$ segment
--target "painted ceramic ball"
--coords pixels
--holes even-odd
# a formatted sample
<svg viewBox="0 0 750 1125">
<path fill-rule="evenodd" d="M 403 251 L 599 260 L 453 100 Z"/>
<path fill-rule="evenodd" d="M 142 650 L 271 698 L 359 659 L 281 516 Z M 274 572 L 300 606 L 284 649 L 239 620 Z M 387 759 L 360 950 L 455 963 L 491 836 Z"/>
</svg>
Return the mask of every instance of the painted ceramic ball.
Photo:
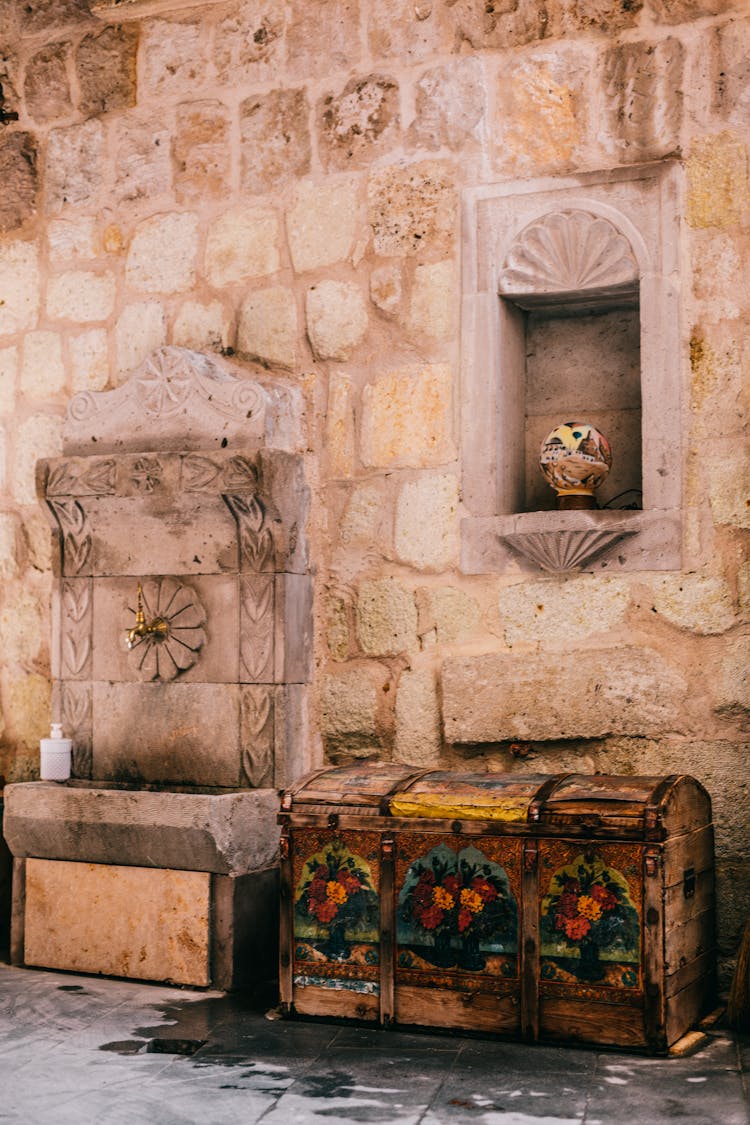
<svg viewBox="0 0 750 1125">
<path fill-rule="evenodd" d="M 593 496 L 595 490 L 603 481 L 609 472 L 612 462 L 612 455 L 608 439 L 589 422 L 567 422 L 556 427 L 547 436 L 542 443 L 540 454 L 540 468 L 546 480 L 558 495 L 576 495 Z"/>
</svg>

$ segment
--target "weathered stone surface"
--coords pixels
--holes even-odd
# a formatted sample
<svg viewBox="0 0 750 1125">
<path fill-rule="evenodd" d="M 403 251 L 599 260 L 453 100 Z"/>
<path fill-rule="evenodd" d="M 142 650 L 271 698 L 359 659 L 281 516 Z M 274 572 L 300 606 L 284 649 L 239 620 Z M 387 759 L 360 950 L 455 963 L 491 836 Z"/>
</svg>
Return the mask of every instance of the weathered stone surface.
<svg viewBox="0 0 750 1125">
<path fill-rule="evenodd" d="M 215 64 L 221 80 L 227 83 L 237 84 L 253 81 L 266 81 L 272 79 L 284 61 L 284 51 L 285 11 L 275 0 L 255 0 L 255 2 L 241 4 L 218 25 L 215 35 Z"/>
<path fill-rule="evenodd" d="M 462 152 L 470 142 L 478 140 L 478 131 L 484 116 L 486 99 L 482 66 L 479 58 L 468 58 L 449 66 L 442 66 L 425 72 L 416 84 L 415 97 L 416 116 L 408 131 L 408 139 L 414 146 L 435 150 L 445 147 Z"/>
<path fill-rule="evenodd" d="M 36 414 L 25 419 L 17 426 L 15 455 L 13 465 L 13 480 L 12 493 L 17 505 L 28 505 L 36 502 L 35 477 L 36 461 L 41 458 L 58 456 L 61 452 L 62 438 L 62 419 L 49 415 Z"/>
<path fill-rule="evenodd" d="M 128 378 L 131 372 L 155 350 L 166 342 L 166 327 L 163 307 L 157 302 L 135 302 L 124 307 L 117 320 L 115 330 L 116 372 L 118 383 Z"/>
<path fill-rule="evenodd" d="M 715 108 L 730 121 L 742 126 L 747 122 L 750 111 L 750 23 L 746 20 L 728 21 L 713 32 L 713 60 L 712 75 L 715 93 Z"/>
<path fill-rule="evenodd" d="M 373 303 L 383 312 L 387 314 L 393 314 L 397 309 L 401 301 L 403 288 L 402 273 L 402 267 L 395 263 L 388 263 L 373 269 L 370 279 L 370 296 Z"/>
<path fill-rule="evenodd" d="M 189 201 L 207 197 L 218 197 L 222 195 L 230 178 L 231 165 L 229 143 L 230 120 L 227 108 L 219 101 L 198 101 L 178 106 L 173 148 L 175 164 L 175 185 L 179 199 Z"/>
<path fill-rule="evenodd" d="M 32 769 L 36 770 L 38 761 L 39 739 L 48 735 L 51 695 L 51 686 L 48 674 L 24 671 L 18 675 L 13 673 L 4 682 L 4 693 L 6 724 L 6 735 L 23 750 L 31 750 L 33 754 L 33 762 Z M 24 769 L 23 759 L 14 768 Z"/>
<path fill-rule="evenodd" d="M 725 321 L 716 327 L 705 325 L 703 331 L 695 330 L 690 341 L 691 377 L 691 407 L 694 413 L 694 429 L 697 440 L 710 439 L 717 433 L 728 435 L 741 432 L 750 406 L 747 396 L 744 369 L 745 344 L 743 332 Z M 694 486 L 702 492 L 705 488 L 705 481 L 699 471 Z M 733 289 L 728 286 L 726 291 L 738 296 L 741 291 L 739 286 Z"/>
<path fill-rule="evenodd" d="M 447 46 L 447 31 L 441 19 L 439 4 L 432 0 L 423 0 L 415 5 L 414 0 L 371 0 L 368 4 L 368 40 L 370 51 L 375 59 L 385 59 L 398 58 L 413 61 L 439 53 Z"/>
<path fill-rule="evenodd" d="M 69 219 L 51 220 L 47 225 L 47 238 L 50 261 L 56 264 L 72 261 L 85 261 L 97 258 L 99 251 L 99 243 L 96 218 L 86 216 Z"/>
<path fill-rule="evenodd" d="M 0 140 L 0 181 L 3 185 L 3 190 L 0 194 L 0 233 L 12 231 L 21 226 L 34 215 L 37 203 L 38 180 L 37 169 L 37 149 L 35 139 L 29 133 L 13 133 Z"/>
<path fill-rule="evenodd" d="M 3 511 L 0 515 L 0 578 L 7 582 L 12 580 L 18 576 L 22 554 L 22 539 L 21 522 L 16 514 Z"/>
<path fill-rule="evenodd" d="M 417 613 L 413 594 L 394 579 L 385 578 L 363 581 L 360 585 L 356 613 L 357 634 L 361 648 L 367 655 L 376 656 L 396 655 L 404 651 L 414 651 L 417 645 Z"/>
<path fill-rule="evenodd" d="M 10 662 L 23 663 L 30 667 L 37 663 L 40 651 L 47 641 L 44 635 L 41 607 L 38 599 L 30 593 L 22 589 L 8 596 L 0 614 L 0 630 L 2 630 L 4 655 Z"/>
<path fill-rule="evenodd" d="M 25 0 L 24 4 L 18 5 L 21 33 L 28 35 L 40 33 L 60 27 L 75 26 L 89 16 L 89 0 Z"/>
<path fill-rule="evenodd" d="M 358 220 L 357 180 L 352 179 L 326 183 L 303 180 L 296 186 L 292 205 L 286 217 L 287 237 L 295 271 L 300 273 L 345 260 L 351 252 L 358 229 Z"/>
<path fill-rule="evenodd" d="M 110 272 L 98 273 L 78 270 L 69 271 L 50 279 L 47 289 L 47 313 L 53 319 L 63 319 L 79 322 L 92 322 L 106 320 L 112 312 L 114 307 L 116 284 L 114 275 Z"/>
<path fill-rule="evenodd" d="M 206 37 L 200 23 L 171 21 L 155 19 L 144 23 L 140 47 L 141 70 L 145 92 L 155 98 L 184 93 L 194 97 L 195 90 L 200 88 L 207 71 L 205 56 Z"/>
<path fill-rule="evenodd" d="M 731 442 L 721 442 L 721 448 L 717 449 L 708 463 L 708 488 L 713 519 L 716 524 L 733 526 L 746 529 L 750 528 L 750 457 L 745 443 Z"/>
<path fill-rule="evenodd" d="M 345 376 L 338 376 L 331 379 L 326 416 L 326 440 L 325 445 L 329 475 L 333 478 L 351 477 L 354 469 L 354 451 L 353 390 L 351 380 Z"/>
<path fill-rule="evenodd" d="M 694 238 L 692 247 L 693 293 L 702 306 L 705 320 L 714 323 L 739 317 L 740 305 L 746 289 L 745 274 L 745 265 L 735 240 L 729 235 L 722 232 L 711 231 L 701 238 Z"/>
<path fill-rule="evenodd" d="M 16 401 L 16 383 L 19 364 L 19 349 L 15 346 L 0 349 L 0 416 L 6 416 L 14 412 Z"/>
<path fill-rule="evenodd" d="M 473 49 L 492 48 L 507 48 L 522 45 L 544 37 L 547 26 L 547 6 L 536 0 L 502 0 L 489 3 L 484 0 L 456 0 L 446 15 L 456 44 L 466 41 Z"/>
<path fill-rule="evenodd" d="M 689 225 L 695 228 L 712 227 L 729 227 L 738 224 L 750 201 L 748 189 L 747 149 L 739 138 L 730 132 L 724 132 L 718 135 L 699 138 L 693 142 L 687 163 L 688 194 L 687 199 L 687 218 Z"/>
<path fill-rule="evenodd" d="M 614 149 L 625 162 L 633 162 L 657 159 L 679 151 L 683 104 L 683 84 L 684 48 L 678 39 L 667 39 L 655 44 L 641 42 L 621 44 L 607 52 L 604 64 L 607 98 L 607 110 Z"/>
<path fill-rule="evenodd" d="M 27 62 L 24 85 L 24 95 L 27 112 L 36 122 L 43 123 L 59 117 L 65 117 L 72 109 L 69 81 L 67 75 L 67 59 L 69 48 L 68 43 L 56 43 L 45 46 Z"/>
<path fill-rule="evenodd" d="M 727 9 L 736 6 L 736 0 L 650 0 L 650 7 L 658 21 L 668 24 L 676 24 L 685 22 L 705 16 L 724 14 Z"/>
<path fill-rule="evenodd" d="M 107 333 L 105 329 L 94 329 L 68 338 L 71 364 L 71 382 L 73 394 L 83 391 L 99 391 L 105 388 L 109 379 L 109 361 Z"/>
<path fill-rule="evenodd" d="M 297 309 L 293 291 L 282 286 L 253 291 L 241 305 L 237 336 L 237 351 L 262 362 L 291 369 L 295 366 L 297 350 Z"/>
<path fill-rule="evenodd" d="M 138 44 L 138 31 L 135 25 L 112 25 L 97 34 L 86 35 L 78 46 L 75 57 L 76 70 L 80 92 L 80 109 L 87 116 L 131 106 L 136 103 L 136 55 Z"/>
<path fill-rule="evenodd" d="M 287 39 L 287 64 L 289 73 L 300 80 L 326 76 L 337 70 L 350 70 L 356 66 L 361 56 L 359 0 L 319 0 L 313 8 L 306 0 L 292 0 L 288 8 Z"/>
<path fill-rule="evenodd" d="M 458 231 L 457 198 L 453 184 L 451 169 L 443 163 L 431 161 L 405 167 L 390 167 L 372 172 L 368 182 L 369 219 L 373 230 L 375 252 L 384 256 L 401 256 L 426 252 L 451 251 Z"/>
<path fill-rule="evenodd" d="M 519 170 L 553 169 L 567 167 L 583 135 L 582 108 L 586 103 L 584 88 L 589 73 L 594 64 L 593 59 L 581 51 L 548 50 L 514 59 L 500 73 L 498 84 L 497 110 L 493 132 L 495 144 L 494 162 L 500 172 L 518 175 Z"/>
<path fill-rule="evenodd" d="M 581 31 L 595 30 L 610 33 L 616 33 L 637 24 L 639 14 L 644 6 L 644 0 L 574 0 L 560 0 L 560 2 L 546 5 L 547 24 L 546 35 L 551 36 L 571 34 Z"/>
<path fill-rule="evenodd" d="M 365 166 L 396 142 L 399 130 L 399 92 L 397 83 L 387 75 L 375 74 L 350 80 L 339 95 L 328 94 L 319 101 L 317 109 L 320 151 L 326 169 L 342 169 Z"/>
<path fill-rule="evenodd" d="M 172 183 L 172 165 L 170 155 L 170 133 L 161 120 L 126 117 L 118 121 L 115 163 L 115 196 L 121 202 L 132 202 L 161 195 L 170 191 Z"/>
<path fill-rule="evenodd" d="M 198 351 L 221 351 L 229 345 L 231 337 L 231 318 L 220 301 L 216 300 L 204 304 L 197 301 L 186 301 L 179 308 L 172 330 L 172 342 L 176 345 Z"/>
<path fill-rule="evenodd" d="M 702 635 L 707 635 L 723 633 L 734 625 L 736 620 L 730 590 L 726 581 L 720 578 L 690 574 L 664 575 L 653 583 L 651 593 L 652 608 L 667 621 L 677 627 Z"/>
<path fill-rule="evenodd" d="M 510 740 L 545 740 L 601 737 L 612 734 L 648 736 L 680 731 L 691 725 L 687 708 L 688 686 L 679 673 L 657 654 L 649 649 L 626 646 L 616 649 L 594 650 L 584 658 L 582 653 L 561 651 L 553 656 L 513 656 L 497 654 L 446 659 L 442 679 L 444 729 L 447 742 L 476 743 Z"/>
<path fill-rule="evenodd" d="M 453 435 L 453 377 L 449 367 L 441 364 L 407 366 L 382 376 L 364 388 L 362 398 L 361 455 L 363 462 L 368 466 L 425 468 L 445 464 L 455 458 Z"/>
<path fill-rule="evenodd" d="M 432 668 L 402 672 L 398 682 L 396 703 L 395 760 L 424 767 L 437 764 L 441 746 L 440 716 L 437 694 L 437 676 Z"/>
<path fill-rule="evenodd" d="M 715 708 L 722 714 L 742 719 L 746 722 L 750 708 L 750 635 L 741 635 L 727 642 L 721 662 Z"/>
<path fill-rule="evenodd" d="M 306 317 L 308 336 L 316 358 L 345 360 L 362 341 L 368 328 L 367 308 L 361 292 L 353 282 L 323 281 L 307 290 Z"/>
<path fill-rule="evenodd" d="M 421 587 L 416 590 L 416 601 L 418 613 L 418 632 L 423 644 L 432 643 L 459 643 L 469 640 L 476 632 L 480 622 L 481 610 L 478 601 L 459 587 Z"/>
<path fill-rule="evenodd" d="M 51 212 L 57 212 L 66 206 L 97 202 L 102 185 L 104 154 L 104 132 L 100 121 L 92 120 L 82 124 L 50 131 L 47 143 L 45 190 L 47 210 Z"/>
<path fill-rule="evenodd" d="M 503 588 L 499 595 L 499 609 L 506 642 L 509 646 L 544 643 L 545 648 L 568 650 L 571 644 L 592 634 L 609 632 L 622 624 L 629 601 L 628 587 L 620 580 L 596 576 L 587 576 L 563 582 L 554 579 L 538 582 L 525 582 Z"/>
<path fill-rule="evenodd" d="M 384 684 L 388 682 L 388 672 L 380 666 L 371 664 L 349 666 L 325 677 L 323 684 L 321 708 L 321 729 L 328 747 L 356 755 L 362 755 L 380 748 L 382 741 L 381 724 L 379 720 L 380 701 Z"/>
<path fill-rule="evenodd" d="M 195 267 L 198 245 L 198 218 L 191 214 L 172 213 L 150 217 L 138 225 L 129 250 L 126 265 L 126 280 L 130 288 L 150 293 L 173 293 L 191 289 L 195 280 Z"/>
<path fill-rule="evenodd" d="M 5 243 L 0 258 L 0 335 L 10 335 L 35 327 L 39 303 L 39 255 L 36 245 L 30 242 L 14 241 Z"/>
<path fill-rule="evenodd" d="M 252 194 L 274 191 L 289 181 L 306 175 L 310 168 L 310 141 L 308 124 L 309 108 L 304 90 L 275 90 L 267 94 L 246 99 L 240 106 L 240 128 L 243 189 Z"/>
<path fill-rule="evenodd" d="M 434 340 L 444 340 L 452 338 L 456 330 L 457 313 L 460 305 L 457 271 L 453 260 L 420 265 L 415 268 L 406 327 L 413 332 L 423 333 Z"/>
<path fill-rule="evenodd" d="M 59 333 L 47 331 L 28 332 L 23 338 L 23 354 L 20 377 L 20 389 L 25 396 L 35 401 L 44 401 L 51 395 L 57 394 L 64 389 L 66 375 L 62 352 L 62 339 Z"/>
<path fill-rule="evenodd" d="M 24 958 L 26 964 L 149 980 L 170 980 L 177 984 L 209 985 L 209 956 L 210 876 L 205 873 L 30 859 L 26 863 Z"/>
<path fill-rule="evenodd" d="M 252 208 L 235 208 L 224 213 L 213 223 L 208 232 L 205 256 L 206 274 L 211 285 L 218 288 L 253 277 L 259 277 L 274 273 L 279 269 L 280 261 L 278 246 L 279 232 L 278 219 L 274 211 Z"/>
<path fill-rule="evenodd" d="M 382 480 L 376 480 L 357 486 L 352 492 L 343 514 L 339 530 L 340 541 L 346 545 L 374 543 L 381 535 L 381 528 L 387 504 L 385 484 Z"/>
<path fill-rule="evenodd" d="M 454 475 L 440 474 L 428 474 L 401 486 L 396 505 L 394 532 L 394 547 L 398 559 L 419 569 L 441 571 L 456 564 L 458 556 L 458 481 Z"/>
</svg>

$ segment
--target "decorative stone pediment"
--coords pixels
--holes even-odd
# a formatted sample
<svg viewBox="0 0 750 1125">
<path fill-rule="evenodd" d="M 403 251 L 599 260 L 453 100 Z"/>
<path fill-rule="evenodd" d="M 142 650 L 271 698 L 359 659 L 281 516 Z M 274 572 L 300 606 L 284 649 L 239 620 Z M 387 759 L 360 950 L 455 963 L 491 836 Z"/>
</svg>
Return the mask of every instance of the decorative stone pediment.
<svg viewBox="0 0 750 1125">
<path fill-rule="evenodd" d="M 241 443 L 291 450 L 301 446 L 302 399 L 298 388 L 276 381 L 267 387 L 260 380 L 247 378 L 216 357 L 177 347 L 161 347 L 145 360 L 121 387 L 107 392 L 81 392 L 70 401 L 63 434 L 65 452 L 82 454 L 135 451 L 204 449 Z"/>
</svg>

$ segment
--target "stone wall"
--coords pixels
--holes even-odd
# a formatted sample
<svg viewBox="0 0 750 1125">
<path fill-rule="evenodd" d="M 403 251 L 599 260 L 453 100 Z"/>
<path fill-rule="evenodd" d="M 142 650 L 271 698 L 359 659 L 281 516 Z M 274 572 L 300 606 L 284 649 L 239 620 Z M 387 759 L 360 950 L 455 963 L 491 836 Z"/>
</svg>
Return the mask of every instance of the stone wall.
<svg viewBox="0 0 750 1125">
<path fill-rule="evenodd" d="M 307 397 L 314 482 L 317 657 L 315 720 L 322 756 L 356 755 L 507 770 L 690 771 L 706 782 L 715 799 L 722 953 L 731 955 L 750 904 L 750 871 L 743 834 L 750 815 L 748 646 L 750 479 L 747 438 L 750 287 L 750 194 L 748 180 L 750 5 L 736 0 L 223 0 L 0 0 L 0 71 L 5 111 L 19 114 L 0 131 L 0 585 L 2 741 L 0 772 L 13 781 L 33 776 L 49 713 L 49 534 L 34 495 L 34 461 L 59 454 L 63 406 L 74 391 L 115 386 L 154 348 L 167 342 L 237 356 L 295 376 Z M 680 572 L 534 578 L 522 571 L 469 577 L 459 571 L 461 492 L 459 351 L 461 190 L 484 183 L 599 170 L 668 157 L 684 163 L 682 293 L 684 569 Z"/>
</svg>

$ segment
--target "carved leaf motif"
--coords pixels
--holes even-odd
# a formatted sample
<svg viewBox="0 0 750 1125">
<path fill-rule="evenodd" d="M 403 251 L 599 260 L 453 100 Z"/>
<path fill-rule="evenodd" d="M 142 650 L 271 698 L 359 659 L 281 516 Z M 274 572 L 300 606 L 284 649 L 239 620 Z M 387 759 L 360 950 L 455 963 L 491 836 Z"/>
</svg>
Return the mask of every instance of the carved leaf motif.
<svg viewBox="0 0 750 1125">
<path fill-rule="evenodd" d="M 72 773 L 74 777 L 91 778 L 93 753 L 92 742 L 92 696 L 90 684 L 68 685 L 64 687 L 62 699 L 62 720 L 64 728 L 70 735 L 73 741 L 72 754 Z"/>
<path fill-rule="evenodd" d="M 243 741 L 242 766 L 245 777 L 251 787 L 258 788 L 271 786 L 273 778 L 272 689 L 268 688 L 255 687 L 245 689 L 242 701 L 242 737 Z"/>
<path fill-rule="evenodd" d="M 91 652 L 91 621 L 90 617 L 91 599 L 90 583 L 78 581 L 74 583 L 66 583 L 63 588 L 62 601 L 64 618 L 63 655 L 65 664 L 71 675 L 79 675 L 85 668 Z"/>
<path fill-rule="evenodd" d="M 63 573 L 67 576 L 74 576 L 82 572 L 90 556 L 92 541 L 84 509 L 78 501 L 52 501 L 50 505 L 63 531 Z"/>
<path fill-rule="evenodd" d="M 215 463 L 208 458 L 197 456 L 188 456 L 182 460 L 182 486 L 185 491 L 202 491 L 215 483 L 221 472 L 221 465 Z"/>
<path fill-rule="evenodd" d="M 242 584 L 242 630 L 240 644 L 240 655 L 248 678 L 253 681 L 261 681 L 270 679 L 273 648 L 273 578 L 244 578 Z"/>
<path fill-rule="evenodd" d="M 638 268 L 630 243 L 608 220 L 583 211 L 569 211 L 549 214 L 527 226 L 513 243 L 500 276 L 500 293 L 572 292 L 583 289 L 617 285 L 638 280 Z"/>
<path fill-rule="evenodd" d="M 256 489 L 259 474 L 254 464 L 248 459 L 242 456 L 232 457 L 225 469 L 225 487 L 232 490 L 246 489 Z"/>
<path fill-rule="evenodd" d="M 116 466 L 114 461 L 109 459 L 93 459 L 93 463 L 81 468 L 80 463 L 73 460 L 61 461 L 51 469 L 47 483 L 47 495 L 111 495 L 115 489 Z"/>
<path fill-rule="evenodd" d="M 47 495 L 60 495 L 71 494 L 75 492 L 78 479 L 78 475 L 74 469 L 74 463 L 67 461 L 63 461 L 54 466 L 50 471 L 47 483 Z"/>
<path fill-rule="evenodd" d="M 254 495 L 247 497 L 233 495 L 224 497 L 237 520 L 242 568 L 259 573 L 272 569 L 273 559 L 273 539 L 269 528 L 264 527 L 265 511 L 260 501 Z"/>
</svg>

